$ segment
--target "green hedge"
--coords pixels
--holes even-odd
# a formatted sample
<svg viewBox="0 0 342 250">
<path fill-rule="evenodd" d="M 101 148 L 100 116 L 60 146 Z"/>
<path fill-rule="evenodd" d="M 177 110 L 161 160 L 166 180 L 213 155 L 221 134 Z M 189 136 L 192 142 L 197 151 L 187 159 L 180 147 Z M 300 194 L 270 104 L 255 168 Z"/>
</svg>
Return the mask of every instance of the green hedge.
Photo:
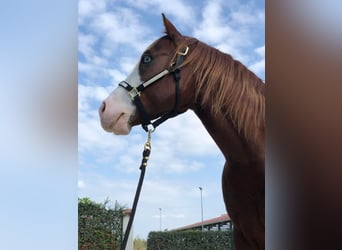
<svg viewBox="0 0 342 250">
<path fill-rule="evenodd" d="M 107 198 L 104 203 L 97 203 L 87 198 L 78 198 L 78 250 L 108 250 L 119 249 L 122 236 L 122 212 L 124 208 L 119 204 L 116 201 L 114 207 L 109 207 L 109 201 Z"/>
<path fill-rule="evenodd" d="M 148 236 L 147 243 L 147 250 L 211 250 L 233 250 L 233 240 L 232 231 L 169 231 L 167 232 L 150 232 Z"/>
</svg>

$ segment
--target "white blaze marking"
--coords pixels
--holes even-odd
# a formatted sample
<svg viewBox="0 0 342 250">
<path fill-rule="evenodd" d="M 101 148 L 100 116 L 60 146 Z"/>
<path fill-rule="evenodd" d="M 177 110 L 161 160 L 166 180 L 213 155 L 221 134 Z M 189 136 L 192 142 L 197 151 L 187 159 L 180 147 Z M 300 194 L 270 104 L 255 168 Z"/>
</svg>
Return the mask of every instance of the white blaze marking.
<svg viewBox="0 0 342 250">
<path fill-rule="evenodd" d="M 132 115 L 136 112 L 136 108 L 129 96 L 127 90 L 119 86 L 113 90 L 113 91 L 105 100 L 105 108 L 102 112 L 103 106 L 100 107 L 100 114 L 102 127 L 109 132 L 113 132 L 116 134 L 129 134 L 131 127 L 129 124 L 129 120 Z M 125 81 L 134 87 L 138 86 L 141 82 L 139 72 L 139 64 L 137 64 Z"/>
<path fill-rule="evenodd" d="M 132 102 L 132 101 L 129 96 L 127 90 L 119 86 L 116 88 L 115 88 L 108 98 L 112 98 L 119 104 L 122 102 L 124 102 L 124 106 L 133 106 L 135 107 Z M 139 72 L 139 63 L 138 63 L 133 70 L 125 80 L 128 83 L 132 86 L 135 87 L 137 87 L 140 83 L 141 82 Z"/>
<path fill-rule="evenodd" d="M 141 83 L 141 79 L 139 73 L 139 62 L 138 62 L 133 70 L 130 74 L 126 79 L 125 81 L 131 85 L 131 86 L 136 87 Z"/>
</svg>

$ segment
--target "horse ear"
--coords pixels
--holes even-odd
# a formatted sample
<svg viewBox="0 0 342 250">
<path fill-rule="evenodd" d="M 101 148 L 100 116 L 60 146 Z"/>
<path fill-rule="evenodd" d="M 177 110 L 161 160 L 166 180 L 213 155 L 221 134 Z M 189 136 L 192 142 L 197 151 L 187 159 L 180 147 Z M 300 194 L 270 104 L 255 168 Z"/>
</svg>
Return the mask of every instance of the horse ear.
<svg viewBox="0 0 342 250">
<path fill-rule="evenodd" d="M 180 40 L 181 40 L 182 36 L 181 34 L 170 21 L 166 18 L 164 14 L 162 12 L 163 21 L 165 29 L 165 33 L 176 43 Z"/>
</svg>

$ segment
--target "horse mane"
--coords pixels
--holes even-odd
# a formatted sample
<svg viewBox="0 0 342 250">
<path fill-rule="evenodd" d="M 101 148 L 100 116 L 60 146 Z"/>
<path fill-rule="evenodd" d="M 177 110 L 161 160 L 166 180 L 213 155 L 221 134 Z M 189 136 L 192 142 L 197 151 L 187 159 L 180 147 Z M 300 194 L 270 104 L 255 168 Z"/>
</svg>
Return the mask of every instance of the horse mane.
<svg viewBox="0 0 342 250">
<path fill-rule="evenodd" d="M 244 135 L 247 140 L 255 138 L 258 130 L 265 127 L 265 99 L 264 92 L 265 84 L 251 71 L 240 62 L 234 59 L 230 56 L 193 38 L 186 38 L 186 44 L 196 44 L 182 66 L 189 65 L 193 73 L 192 75 L 195 79 L 196 84 L 195 89 L 195 95 L 196 101 L 200 100 L 202 105 L 210 105 L 211 111 L 215 114 L 222 113 L 226 116 L 228 115 L 233 122 L 240 134 Z"/>
</svg>

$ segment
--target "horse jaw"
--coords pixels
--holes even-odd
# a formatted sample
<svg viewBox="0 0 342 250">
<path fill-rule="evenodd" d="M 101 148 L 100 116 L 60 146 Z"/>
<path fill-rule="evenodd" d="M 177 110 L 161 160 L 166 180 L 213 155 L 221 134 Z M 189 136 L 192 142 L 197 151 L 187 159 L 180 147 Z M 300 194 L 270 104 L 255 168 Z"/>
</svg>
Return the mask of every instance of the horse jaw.
<svg viewBox="0 0 342 250">
<path fill-rule="evenodd" d="M 117 87 L 103 102 L 99 109 L 99 113 L 102 127 L 105 131 L 113 133 L 117 135 L 125 135 L 129 134 L 132 126 L 130 122 L 136 111 L 136 107 L 132 102 L 126 90 L 121 87 Z M 138 64 L 132 72 L 125 81 L 130 83 L 133 86 L 137 86 L 140 82 L 140 77 L 138 68 Z"/>
</svg>

